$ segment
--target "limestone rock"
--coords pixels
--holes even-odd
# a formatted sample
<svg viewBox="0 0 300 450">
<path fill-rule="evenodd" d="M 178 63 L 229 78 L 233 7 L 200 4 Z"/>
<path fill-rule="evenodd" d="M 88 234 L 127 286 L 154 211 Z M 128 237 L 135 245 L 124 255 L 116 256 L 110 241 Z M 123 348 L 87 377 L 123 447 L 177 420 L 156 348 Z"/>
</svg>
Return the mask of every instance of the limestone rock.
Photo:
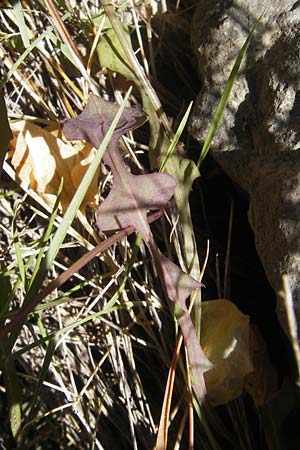
<svg viewBox="0 0 300 450">
<path fill-rule="evenodd" d="M 263 10 L 267 11 L 258 27 L 240 71 L 218 133 L 214 140 L 211 151 L 215 159 L 220 163 L 231 178 L 247 191 L 250 197 L 249 220 L 255 234 L 256 246 L 271 285 L 277 292 L 282 286 L 281 276 L 284 272 L 288 275 L 298 322 L 300 324 L 300 53 L 300 2 L 293 0 L 239 0 L 223 1 L 201 0 L 193 22 L 192 44 L 198 60 L 198 70 L 203 86 L 196 103 L 190 125 L 190 133 L 200 141 L 204 141 L 214 110 L 238 54 L 251 29 Z M 285 323 L 285 315 L 279 306 L 279 318 Z"/>
</svg>

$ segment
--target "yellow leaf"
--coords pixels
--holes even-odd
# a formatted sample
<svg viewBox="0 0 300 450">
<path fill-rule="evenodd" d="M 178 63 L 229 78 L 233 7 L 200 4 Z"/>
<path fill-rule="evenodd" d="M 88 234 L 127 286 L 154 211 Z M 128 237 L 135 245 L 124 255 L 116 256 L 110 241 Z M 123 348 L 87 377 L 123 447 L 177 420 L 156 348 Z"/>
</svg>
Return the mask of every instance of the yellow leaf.
<svg viewBox="0 0 300 450">
<path fill-rule="evenodd" d="M 205 373 L 205 381 L 209 398 L 212 404 L 216 405 L 225 403 L 237 397 L 242 394 L 244 383 L 244 377 L 253 370 L 249 348 L 249 319 L 247 315 L 242 314 L 234 304 L 228 300 L 215 300 L 202 303 L 201 324 L 201 345 L 208 359 L 213 363 L 214 367 Z"/>
<path fill-rule="evenodd" d="M 61 177 L 65 178 L 61 200 L 62 211 L 66 209 L 74 194 L 88 166 L 93 158 L 95 151 L 89 143 L 84 144 L 80 143 L 72 144 L 64 142 L 61 137 L 60 126 L 52 124 L 49 128 L 42 128 L 30 122 L 24 121 L 19 121 L 12 124 L 11 127 L 15 138 L 10 143 L 10 156 L 12 155 L 11 163 L 24 187 L 31 189 L 38 193 L 51 208 L 54 204 Z M 87 204 L 95 206 L 96 202 L 98 173 L 94 178 L 83 202 L 81 209 Z"/>
</svg>

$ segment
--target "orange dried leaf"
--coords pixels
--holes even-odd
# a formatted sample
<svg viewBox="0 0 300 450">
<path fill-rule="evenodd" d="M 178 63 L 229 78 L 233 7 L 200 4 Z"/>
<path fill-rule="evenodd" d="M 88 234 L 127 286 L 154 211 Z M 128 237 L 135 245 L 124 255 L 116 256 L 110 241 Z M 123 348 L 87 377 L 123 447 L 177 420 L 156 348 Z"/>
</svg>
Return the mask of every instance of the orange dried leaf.
<svg viewBox="0 0 300 450">
<path fill-rule="evenodd" d="M 66 144 L 60 137 L 59 123 L 55 129 L 52 125 L 49 129 L 40 127 L 30 122 L 24 121 L 18 121 L 12 125 L 14 139 L 10 142 L 10 146 L 12 157 L 11 162 L 19 179 L 24 187 L 31 189 L 38 193 L 51 208 L 54 204 L 61 177 L 65 178 L 61 200 L 62 209 L 65 210 L 72 198 L 84 174 L 94 155 L 95 151 L 89 143 L 72 145 L 71 143 Z M 87 204 L 95 205 L 95 200 L 97 193 L 97 174 L 94 178 L 85 197 L 81 209 Z"/>
</svg>

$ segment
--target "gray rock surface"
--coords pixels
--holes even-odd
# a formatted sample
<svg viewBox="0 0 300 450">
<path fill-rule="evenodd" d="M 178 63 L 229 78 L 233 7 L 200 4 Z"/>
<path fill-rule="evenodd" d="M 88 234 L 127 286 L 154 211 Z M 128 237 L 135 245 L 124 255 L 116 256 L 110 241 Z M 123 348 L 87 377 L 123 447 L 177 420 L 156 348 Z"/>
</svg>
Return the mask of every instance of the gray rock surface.
<svg viewBox="0 0 300 450">
<path fill-rule="evenodd" d="M 258 28 L 242 66 L 219 130 L 211 149 L 212 154 L 232 179 L 250 194 L 249 220 L 255 234 L 256 246 L 271 285 L 277 292 L 282 286 L 282 273 L 288 274 L 297 320 L 300 325 L 300 49 L 300 1 L 290 0 L 233 0 L 229 1 L 201 0 L 193 22 L 192 42 L 198 63 L 198 70 L 203 86 L 197 99 L 190 125 L 190 133 L 201 142 L 205 139 L 212 115 L 236 58 L 251 28 L 264 9 L 268 8 Z M 280 303 L 277 311 L 283 324 L 285 323 L 285 314 Z"/>
</svg>

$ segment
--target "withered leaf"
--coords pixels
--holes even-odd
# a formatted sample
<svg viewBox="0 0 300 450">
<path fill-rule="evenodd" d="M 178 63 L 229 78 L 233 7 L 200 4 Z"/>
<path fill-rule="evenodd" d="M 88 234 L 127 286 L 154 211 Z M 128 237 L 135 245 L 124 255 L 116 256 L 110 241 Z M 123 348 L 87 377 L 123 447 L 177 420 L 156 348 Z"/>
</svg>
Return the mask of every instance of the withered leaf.
<svg viewBox="0 0 300 450">
<path fill-rule="evenodd" d="M 53 207 L 61 178 L 64 177 L 64 184 L 61 199 L 62 209 L 65 210 L 73 197 L 88 166 L 93 158 L 95 151 L 88 142 L 86 145 L 78 144 L 75 146 L 64 142 L 60 137 L 60 127 L 58 123 L 51 124 L 51 127 L 42 128 L 28 121 L 21 120 L 11 124 L 14 137 L 9 146 L 10 149 L 11 163 L 15 170 L 16 174 L 24 187 L 31 189 L 40 195 L 49 207 Z M 83 203 L 82 208 L 87 204 L 94 206 L 97 192 L 97 182 L 98 174 L 96 174 L 87 192 Z"/>
</svg>

